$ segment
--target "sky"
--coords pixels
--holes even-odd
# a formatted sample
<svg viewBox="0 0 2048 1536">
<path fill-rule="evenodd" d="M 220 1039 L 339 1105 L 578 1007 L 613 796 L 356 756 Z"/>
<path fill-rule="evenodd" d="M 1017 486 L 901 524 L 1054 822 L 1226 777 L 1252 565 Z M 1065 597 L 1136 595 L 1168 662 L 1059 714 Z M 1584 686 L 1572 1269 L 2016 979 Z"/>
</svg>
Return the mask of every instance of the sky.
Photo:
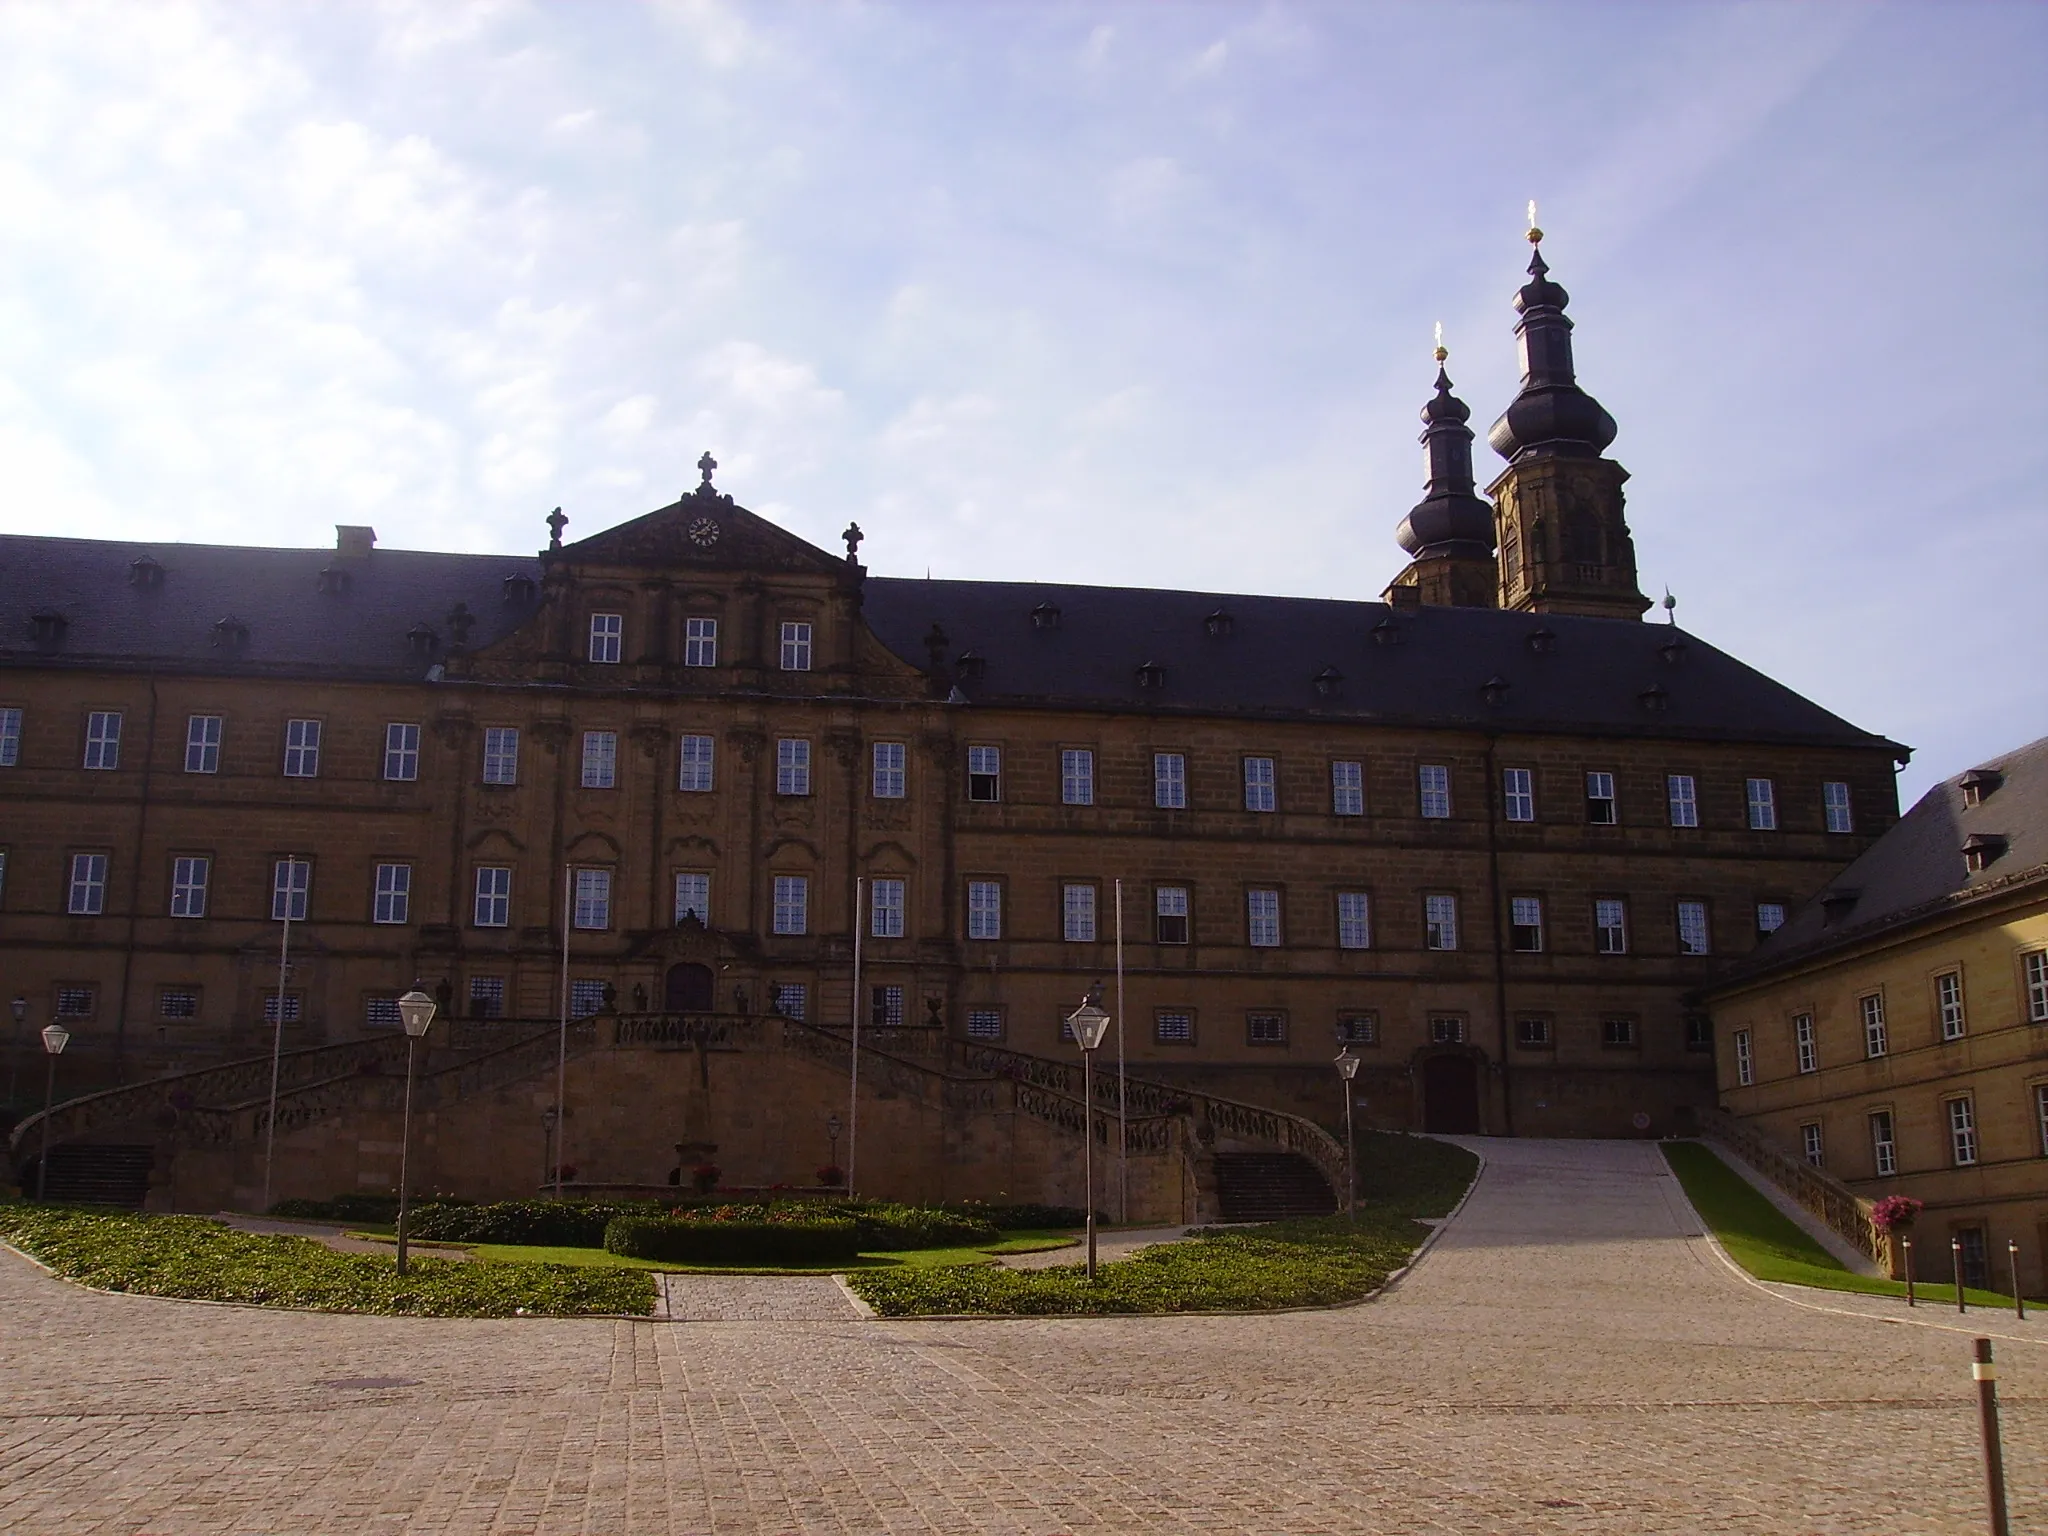
<svg viewBox="0 0 2048 1536">
<path fill-rule="evenodd" d="M 1617 418 L 1644 591 L 1675 594 L 1681 624 L 1860 725 L 1917 748 L 1901 796 L 2048 731 L 2048 260 L 2048 7 L 2032 3 L 1146 4 L 437 0 L 294 4 L 0 4 L 0 529 L 134 540 L 325 545 L 336 523 L 371 523 L 386 547 L 530 552 L 559 504 L 574 540 L 674 500 L 708 448 L 735 499 L 827 548 L 857 518 L 871 571 L 1375 599 L 1404 563 L 1392 531 L 1422 491 L 1418 420 L 1438 321 L 1477 428 L 1481 484 L 1499 467 L 1482 437 L 1517 385 L 1510 301 L 1527 259 L 1524 204 L 1536 197 L 1553 277 L 1571 290 L 1580 380 Z"/>
</svg>

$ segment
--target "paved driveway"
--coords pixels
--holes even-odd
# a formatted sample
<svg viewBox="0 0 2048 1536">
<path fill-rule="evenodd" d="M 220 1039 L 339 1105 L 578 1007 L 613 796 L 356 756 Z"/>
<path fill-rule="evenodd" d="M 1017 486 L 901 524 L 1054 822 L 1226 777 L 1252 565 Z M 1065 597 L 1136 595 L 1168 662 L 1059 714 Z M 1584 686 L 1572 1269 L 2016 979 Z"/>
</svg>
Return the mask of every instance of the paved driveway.
<svg viewBox="0 0 2048 1536">
<path fill-rule="evenodd" d="M 1984 1528 L 1974 1405 L 1964 1335 L 1793 1306 L 1731 1276 L 1704 1241 L 1654 1148 L 1634 1143 L 1485 1142 L 1488 1174 L 1420 1267 L 1381 1302 L 1343 1311 L 1240 1318 L 906 1324 L 835 1318 L 815 1287 L 804 1297 L 816 1320 L 767 1320 L 752 1302 L 732 1321 L 652 1323 L 360 1319 L 207 1307 L 82 1292 L 0 1257 L 0 1530 L 42 1533 L 627 1532 L 1703 1532 L 1978 1532 Z M 2048 1348 L 2000 1343 L 2015 1530 L 2048 1530 Z"/>
</svg>

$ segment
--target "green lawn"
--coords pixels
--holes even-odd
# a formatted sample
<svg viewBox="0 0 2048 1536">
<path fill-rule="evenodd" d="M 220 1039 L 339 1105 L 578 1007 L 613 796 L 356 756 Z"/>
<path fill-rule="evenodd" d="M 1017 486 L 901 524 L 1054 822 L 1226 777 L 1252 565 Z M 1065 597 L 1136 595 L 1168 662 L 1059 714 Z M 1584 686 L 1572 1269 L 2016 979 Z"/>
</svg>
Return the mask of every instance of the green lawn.
<svg viewBox="0 0 2048 1536">
<path fill-rule="evenodd" d="M 1662 1151 L 1692 1204 L 1729 1256 L 1757 1279 L 1832 1290 L 1903 1297 L 1904 1282 L 1858 1274 L 1847 1268 L 1704 1144 L 1695 1142 L 1664 1142 Z M 1917 1280 L 1916 1295 L 1929 1303 L 1955 1305 L 1954 1285 Z M 1947 1272 L 1951 1258 L 1943 1244 L 1938 1252 L 1916 1253 L 1916 1272 Z M 2010 1310 L 2011 1297 L 1972 1288 L 1965 1291 L 1968 1304 Z"/>
<path fill-rule="evenodd" d="M 577 1247 L 500 1244 L 438 1244 L 434 1247 L 466 1250 L 482 1261 L 548 1264 L 580 1267 L 637 1269 L 675 1273 L 735 1274 L 830 1274 L 856 1268 L 881 1269 L 994 1264 L 994 1255 L 1038 1251 L 1065 1246 L 1073 1241 L 1072 1233 L 1049 1231 L 1017 1231 L 995 1242 L 975 1247 L 867 1252 L 854 1261 L 811 1266 L 694 1266 L 615 1255 L 607 1250 Z M 348 1228 L 348 1235 L 375 1241 L 396 1241 L 388 1228 L 365 1224 Z M 423 1246 L 418 1251 L 429 1254 L 435 1249 Z"/>
</svg>

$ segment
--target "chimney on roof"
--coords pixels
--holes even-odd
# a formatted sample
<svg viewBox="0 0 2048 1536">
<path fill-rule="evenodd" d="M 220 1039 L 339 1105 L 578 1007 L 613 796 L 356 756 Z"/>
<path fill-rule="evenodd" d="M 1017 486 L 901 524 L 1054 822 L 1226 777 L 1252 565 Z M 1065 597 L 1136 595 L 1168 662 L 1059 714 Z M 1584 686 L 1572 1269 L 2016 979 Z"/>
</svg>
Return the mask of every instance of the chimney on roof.
<svg viewBox="0 0 2048 1536">
<path fill-rule="evenodd" d="M 337 542 L 336 547 L 337 557 L 343 559 L 366 559 L 377 541 L 374 528 L 358 525 L 336 525 Z"/>
</svg>

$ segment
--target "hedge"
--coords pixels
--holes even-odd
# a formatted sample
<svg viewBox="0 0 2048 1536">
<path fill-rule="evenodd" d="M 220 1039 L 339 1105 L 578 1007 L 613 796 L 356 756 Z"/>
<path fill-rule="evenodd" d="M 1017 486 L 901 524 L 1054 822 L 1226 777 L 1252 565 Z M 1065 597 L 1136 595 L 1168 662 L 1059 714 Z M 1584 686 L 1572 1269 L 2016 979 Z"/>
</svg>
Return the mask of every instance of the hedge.
<svg viewBox="0 0 2048 1536">
<path fill-rule="evenodd" d="M 986 1218 L 945 1210 L 878 1203 L 838 1207 L 852 1216 L 858 1231 L 859 1249 L 891 1251 L 970 1246 L 998 1239 L 998 1228 Z"/>
<path fill-rule="evenodd" d="M 803 1221 L 758 1219 L 701 1220 L 673 1217 L 617 1216 L 606 1226 L 603 1246 L 612 1253 L 643 1259 L 698 1265 L 820 1265 L 852 1261 L 861 1248 L 856 1221 L 844 1216 L 829 1216 Z"/>
<path fill-rule="evenodd" d="M 984 1221 L 999 1231 L 1058 1229 L 1082 1227 L 1087 1222 L 1084 1208 L 1031 1203 L 993 1204 L 967 1200 L 946 1206 L 945 1210 L 972 1219 Z M 1098 1211 L 1098 1220 L 1107 1221 L 1107 1216 Z"/>
<path fill-rule="evenodd" d="M 620 1216 L 648 1216 L 658 1214 L 664 1207 L 648 1202 L 515 1201 L 478 1205 L 462 1205 L 437 1202 L 416 1206 L 409 1215 L 408 1236 L 433 1241 L 603 1248 L 607 1225 Z"/>
</svg>

